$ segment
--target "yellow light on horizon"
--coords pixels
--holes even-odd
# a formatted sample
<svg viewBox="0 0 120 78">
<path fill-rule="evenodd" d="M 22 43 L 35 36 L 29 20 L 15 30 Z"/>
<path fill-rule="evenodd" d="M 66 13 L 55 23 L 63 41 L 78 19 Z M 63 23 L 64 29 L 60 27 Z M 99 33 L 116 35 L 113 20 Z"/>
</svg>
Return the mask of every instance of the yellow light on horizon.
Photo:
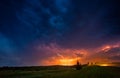
<svg viewBox="0 0 120 78">
<path fill-rule="evenodd" d="M 68 66 L 73 65 L 76 63 L 76 59 L 60 59 L 60 65 Z"/>
<path fill-rule="evenodd" d="M 100 64 L 100 66 L 109 66 L 109 64 Z"/>
</svg>

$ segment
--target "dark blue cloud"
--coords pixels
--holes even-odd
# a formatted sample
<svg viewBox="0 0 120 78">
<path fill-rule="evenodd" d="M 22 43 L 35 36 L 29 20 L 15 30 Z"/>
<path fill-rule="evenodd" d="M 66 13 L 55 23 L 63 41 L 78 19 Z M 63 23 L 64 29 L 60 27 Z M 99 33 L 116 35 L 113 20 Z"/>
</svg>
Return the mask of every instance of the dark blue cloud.
<svg viewBox="0 0 120 78">
<path fill-rule="evenodd" d="M 120 10 L 119 12 L 120 7 L 119 3 L 120 3 L 118 0 L 89 0 L 16 0 L 3 0 L 5 1 L 0 1 L 0 11 L 1 9 L 0 18 L 0 46 L 2 46 L 2 48 L 0 48 L 0 55 L 5 56 L 1 54 L 3 54 L 7 52 L 7 56 L 13 53 L 12 57 L 13 56 L 18 59 L 21 60 L 25 55 L 30 53 L 30 54 L 32 58 L 32 55 L 33 51 L 29 52 L 25 52 L 27 46 L 32 45 L 32 44 L 36 42 L 40 42 L 36 44 L 42 45 L 46 44 L 48 45 L 52 43 L 56 43 L 58 45 L 63 48 L 75 48 L 73 49 L 82 48 L 95 48 L 105 44 L 111 43 L 118 42 L 120 38 Z M 20 56 L 18 55 L 21 54 Z"/>
</svg>

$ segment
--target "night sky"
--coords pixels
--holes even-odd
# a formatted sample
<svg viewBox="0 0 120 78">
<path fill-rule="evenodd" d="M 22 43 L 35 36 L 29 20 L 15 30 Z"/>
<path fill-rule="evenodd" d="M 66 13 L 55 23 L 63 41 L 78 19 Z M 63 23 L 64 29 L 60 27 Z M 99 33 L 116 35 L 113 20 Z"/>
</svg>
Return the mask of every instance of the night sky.
<svg viewBox="0 0 120 78">
<path fill-rule="evenodd" d="M 94 62 L 120 62 L 120 1 L 118 0 L 0 0 L 0 66 L 22 66 L 43 65 L 52 65 L 61 64 L 59 59 L 72 59 L 79 58 L 81 63 Z"/>
</svg>

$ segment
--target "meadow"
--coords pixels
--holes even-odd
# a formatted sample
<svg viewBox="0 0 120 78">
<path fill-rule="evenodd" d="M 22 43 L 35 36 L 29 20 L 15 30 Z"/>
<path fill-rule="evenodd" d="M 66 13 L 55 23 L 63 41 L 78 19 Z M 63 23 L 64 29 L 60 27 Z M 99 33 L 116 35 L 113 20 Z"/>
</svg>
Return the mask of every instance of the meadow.
<svg viewBox="0 0 120 78">
<path fill-rule="evenodd" d="M 103 66 L 105 67 L 99 66 L 84 66 L 81 70 L 77 70 L 73 67 L 63 66 L 41 66 L 39 67 L 10 67 L 10 68 L 8 67 L 0 68 L 0 78 L 120 78 L 120 67 L 115 67 Z"/>
</svg>

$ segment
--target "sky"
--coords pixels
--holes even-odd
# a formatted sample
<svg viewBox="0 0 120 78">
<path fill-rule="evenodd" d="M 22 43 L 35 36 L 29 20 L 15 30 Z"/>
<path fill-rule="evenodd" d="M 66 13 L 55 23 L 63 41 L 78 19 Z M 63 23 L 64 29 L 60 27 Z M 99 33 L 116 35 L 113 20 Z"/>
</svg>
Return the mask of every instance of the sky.
<svg viewBox="0 0 120 78">
<path fill-rule="evenodd" d="M 50 65 L 58 65 L 73 64 L 78 58 L 81 63 L 94 62 L 120 62 L 120 5 L 120 1 L 116 0 L 0 0 L 0 66 L 27 66 Z"/>
</svg>

